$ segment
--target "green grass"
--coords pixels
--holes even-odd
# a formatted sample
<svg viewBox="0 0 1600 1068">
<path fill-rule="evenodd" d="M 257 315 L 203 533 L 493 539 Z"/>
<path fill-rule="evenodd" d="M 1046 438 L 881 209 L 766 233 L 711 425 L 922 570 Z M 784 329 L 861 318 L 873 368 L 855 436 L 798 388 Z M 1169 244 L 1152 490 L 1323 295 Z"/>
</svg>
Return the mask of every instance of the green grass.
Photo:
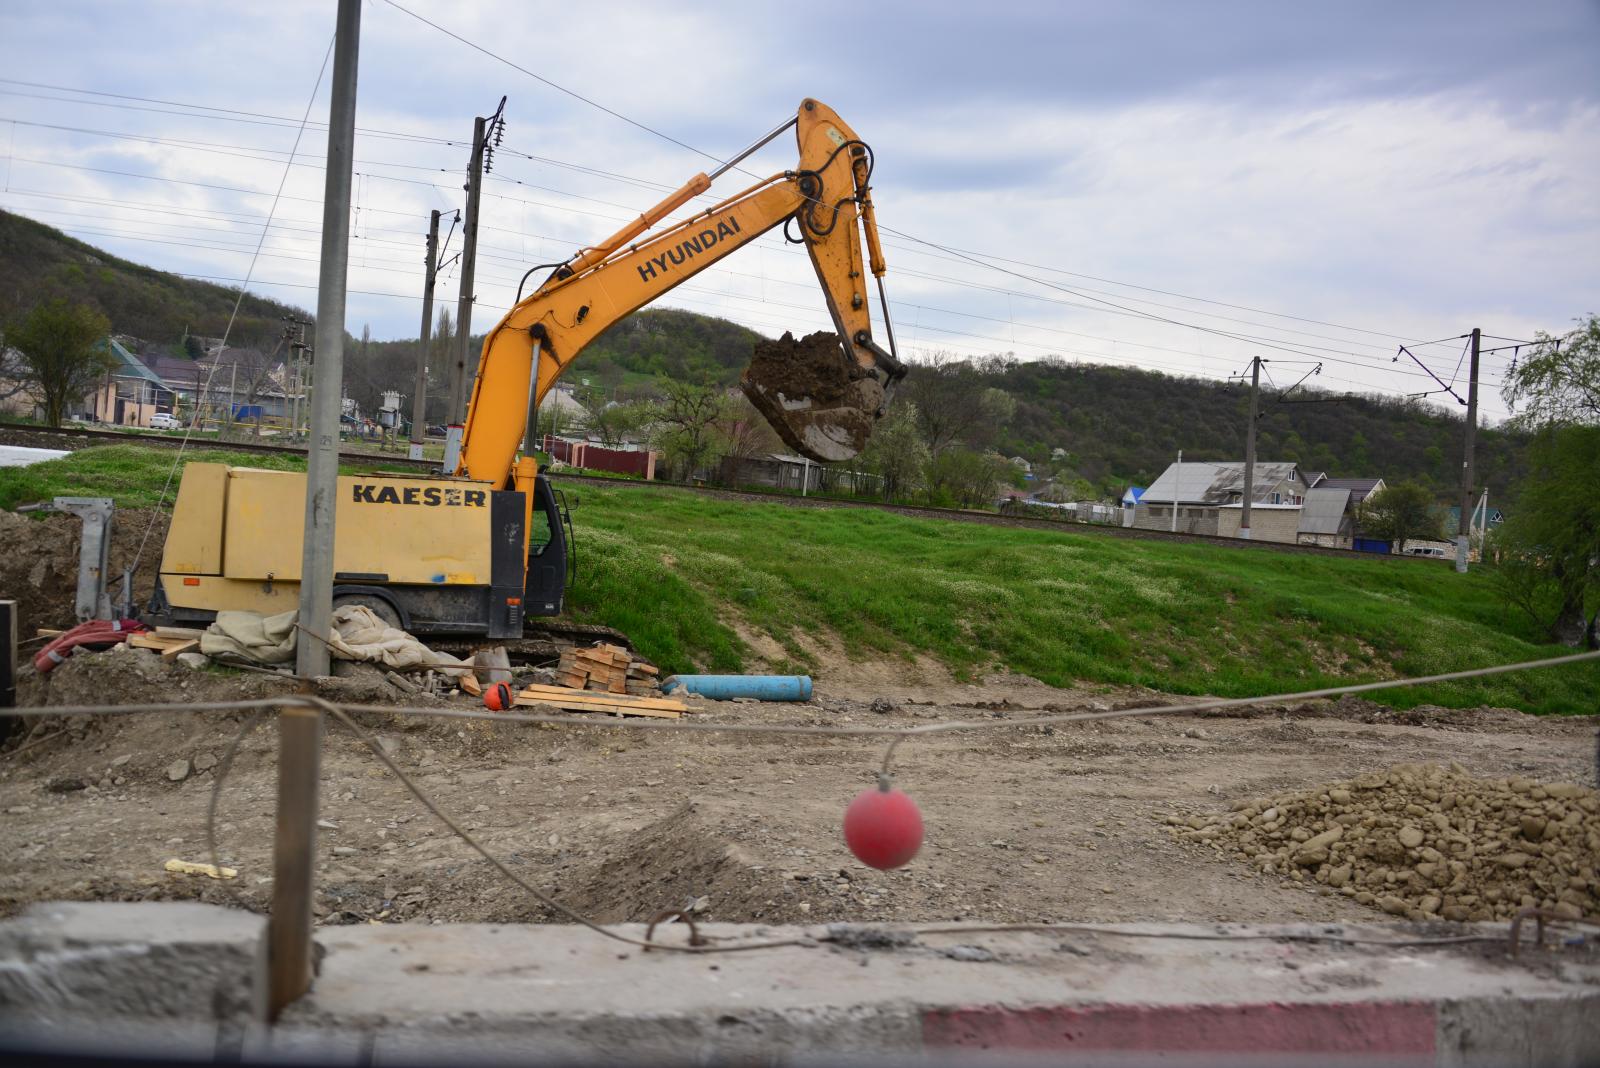
<svg viewBox="0 0 1600 1068">
<path fill-rule="evenodd" d="M 1144 685 L 1171 693 L 1250 696 L 1407 675 L 1432 674 L 1572 652 L 1544 644 L 1502 605 L 1482 570 L 1463 576 L 1433 562 L 1327 557 L 921 519 L 861 509 L 808 509 L 707 499 L 678 490 L 587 487 L 574 511 L 581 573 L 571 598 L 575 611 L 623 630 L 671 669 L 740 670 L 749 652 L 725 621 L 730 611 L 783 644 L 795 667 L 815 667 L 801 636 L 818 628 L 833 632 L 859 657 L 931 654 L 964 677 L 1001 665 L 1059 685 L 1079 681 Z M 1586 665 L 1379 693 L 1389 704 L 1498 705 L 1542 713 L 1594 713 L 1600 666 Z"/>
<path fill-rule="evenodd" d="M 830 633 L 856 658 L 932 655 L 964 678 L 1001 665 L 1055 683 L 1140 684 L 1171 693 L 1249 696 L 1507 663 L 1571 651 L 1545 644 L 1494 593 L 1491 576 L 1480 569 L 1462 577 L 1436 562 L 1318 556 L 915 518 L 858 508 L 808 508 L 715 499 L 672 488 L 587 485 L 565 488 L 574 497 L 579 579 L 568 600 L 576 617 L 619 627 L 667 670 L 739 671 L 752 659 L 732 622 L 769 635 L 783 647 L 793 669 L 820 668 L 806 634 Z M 59 460 L 0 471 L 0 507 L 65 494 L 110 495 L 127 507 L 154 505 L 173 460 L 171 449 L 121 444 L 85 449 Z M 1584 665 L 1373 694 L 1389 704 L 1498 705 L 1542 713 L 1594 713 L 1600 666 Z M 259 467 L 298 468 L 295 458 L 206 450 L 192 458 Z"/>
<path fill-rule="evenodd" d="M 86 447 L 61 458 L 21 467 L 0 468 L 0 508 L 15 509 L 19 504 L 46 501 L 58 495 L 110 496 L 123 508 L 152 507 L 158 503 L 178 452 L 173 448 L 128 444 Z M 304 461 L 300 456 L 208 449 L 185 452 L 183 461 L 210 462 L 274 470 L 304 470 Z M 385 469 L 414 474 L 415 470 L 384 465 L 380 463 L 341 464 L 341 473 Z M 179 480 L 174 475 L 167 501 L 169 508 Z"/>
</svg>

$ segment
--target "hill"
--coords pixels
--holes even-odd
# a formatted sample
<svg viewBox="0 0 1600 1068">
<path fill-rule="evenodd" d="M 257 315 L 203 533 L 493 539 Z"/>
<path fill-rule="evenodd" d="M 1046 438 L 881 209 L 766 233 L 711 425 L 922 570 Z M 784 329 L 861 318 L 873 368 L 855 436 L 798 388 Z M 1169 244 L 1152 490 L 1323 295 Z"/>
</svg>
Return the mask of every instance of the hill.
<svg viewBox="0 0 1600 1068">
<path fill-rule="evenodd" d="M 1191 459 L 1240 459 L 1244 458 L 1249 390 L 1211 380 L 1175 377 L 1151 371 L 1059 361 L 1023 362 L 992 360 L 976 368 L 982 384 L 1003 389 L 1016 399 L 1016 414 L 998 439 L 1002 451 L 1047 463 L 1054 448 L 1066 449 L 1070 466 L 1093 483 L 1129 480 L 1145 486 L 1174 459 L 1179 448 Z M 1273 403 L 1264 389 L 1258 429 L 1258 456 L 1265 460 L 1298 462 L 1305 468 L 1344 477 L 1382 477 L 1391 483 L 1413 478 L 1448 498 L 1458 489 L 1464 420 L 1421 401 L 1366 395 L 1320 403 Z M 1526 469 L 1525 437 L 1499 429 L 1480 429 L 1476 444 L 1476 470 L 1494 500 L 1504 502 Z"/>
<path fill-rule="evenodd" d="M 944 367 L 963 400 L 994 387 L 1014 398 L 1014 415 L 988 439 L 1002 450 L 1116 493 L 1120 483 L 1148 484 L 1181 450 L 1194 459 L 1240 459 L 1244 451 L 1247 397 L 1240 387 L 1125 367 L 993 357 Z M 176 348 L 184 333 L 220 336 L 236 297 L 236 290 L 184 278 L 120 259 L 31 220 L 0 210 L 0 319 L 57 292 L 94 305 L 110 318 L 114 332 L 133 335 L 163 348 Z M 1419 401 L 1360 395 L 1328 404 L 1262 404 L 1257 455 L 1339 475 L 1418 480 L 1446 499 L 1456 491 L 1463 424 L 1458 416 Z M 730 321 L 679 309 L 643 309 L 613 326 L 591 345 L 569 378 L 616 394 L 647 386 L 659 377 L 732 386 L 747 363 L 758 333 Z M 346 346 L 346 388 L 363 406 L 374 408 L 383 389 L 410 394 L 418 340 L 373 341 L 365 337 Z M 1525 469 L 1523 437 L 1490 428 L 1477 437 L 1477 467 L 1494 501 L 1506 501 Z M 234 328 L 235 344 L 270 348 L 281 329 L 280 316 L 311 317 L 303 310 L 247 293 Z M 442 419 L 446 341 L 436 339 L 429 420 Z M 932 375 L 915 366 L 902 394 L 916 400 Z M 1051 460 L 1056 449 L 1066 450 L 1066 460 Z"/>
<path fill-rule="evenodd" d="M 223 286 L 190 279 L 121 259 L 26 217 L 0 210 L 0 321 L 25 311 L 42 299 L 57 295 L 94 306 L 111 321 L 113 332 L 136 337 L 177 353 L 185 334 L 221 337 L 239 291 Z M 242 301 L 230 344 L 270 348 L 282 329 L 281 317 L 312 318 L 306 310 L 247 293 Z"/>
</svg>

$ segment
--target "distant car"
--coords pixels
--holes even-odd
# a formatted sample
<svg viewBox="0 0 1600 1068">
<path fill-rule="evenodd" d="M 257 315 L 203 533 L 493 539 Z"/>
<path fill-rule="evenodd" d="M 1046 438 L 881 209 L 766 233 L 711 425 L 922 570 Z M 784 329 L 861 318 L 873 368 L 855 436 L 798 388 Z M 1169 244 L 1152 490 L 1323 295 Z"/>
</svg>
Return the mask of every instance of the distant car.
<svg viewBox="0 0 1600 1068">
<path fill-rule="evenodd" d="M 1434 558 L 1444 558 L 1448 555 L 1445 549 L 1435 546 L 1412 546 L 1404 549 L 1403 555 L 1407 555 Z"/>
<path fill-rule="evenodd" d="M 165 430 L 171 430 L 182 429 L 183 425 L 181 420 L 169 413 L 156 413 L 151 416 L 149 425 L 150 429 Z"/>
<path fill-rule="evenodd" d="M 427 436 L 442 437 L 447 437 L 447 428 L 443 425 L 430 425 L 426 427 L 426 432 Z"/>
</svg>

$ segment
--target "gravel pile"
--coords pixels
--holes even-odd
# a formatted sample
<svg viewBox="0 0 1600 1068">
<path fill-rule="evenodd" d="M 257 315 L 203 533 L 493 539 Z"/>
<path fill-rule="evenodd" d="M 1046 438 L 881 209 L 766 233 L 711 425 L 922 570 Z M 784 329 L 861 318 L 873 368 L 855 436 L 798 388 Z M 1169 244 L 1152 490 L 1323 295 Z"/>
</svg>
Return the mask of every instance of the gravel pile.
<svg viewBox="0 0 1600 1068">
<path fill-rule="evenodd" d="M 1227 815 L 1166 818 L 1176 836 L 1211 845 L 1262 870 L 1297 882 L 1317 884 L 1393 915 L 1419 920 L 1483 921 L 1509 918 L 1526 906 L 1540 906 L 1574 918 L 1600 918 L 1600 792 L 1571 784 L 1546 784 L 1523 778 L 1479 780 L 1455 766 L 1403 765 L 1323 788 L 1236 803 Z"/>
</svg>

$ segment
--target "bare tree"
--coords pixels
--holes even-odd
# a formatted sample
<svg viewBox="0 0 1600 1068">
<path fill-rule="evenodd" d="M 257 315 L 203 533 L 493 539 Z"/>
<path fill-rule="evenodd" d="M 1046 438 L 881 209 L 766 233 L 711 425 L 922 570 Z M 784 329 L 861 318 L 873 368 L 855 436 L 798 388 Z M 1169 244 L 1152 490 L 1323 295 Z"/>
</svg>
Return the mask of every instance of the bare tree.
<svg viewBox="0 0 1600 1068">
<path fill-rule="evenodd" d="M 657 442 L 671 463 L 680 469 L 685 478 L 692 478 L 695 471 L 709 462 L 716 443 L 716 426 L 723 417 L 726 403 L 723 393 L 716 387 L 663 378 L 659 384 L 664 398 L 654 406 L 652 413 L 657 426 Z"/>
</svg>

